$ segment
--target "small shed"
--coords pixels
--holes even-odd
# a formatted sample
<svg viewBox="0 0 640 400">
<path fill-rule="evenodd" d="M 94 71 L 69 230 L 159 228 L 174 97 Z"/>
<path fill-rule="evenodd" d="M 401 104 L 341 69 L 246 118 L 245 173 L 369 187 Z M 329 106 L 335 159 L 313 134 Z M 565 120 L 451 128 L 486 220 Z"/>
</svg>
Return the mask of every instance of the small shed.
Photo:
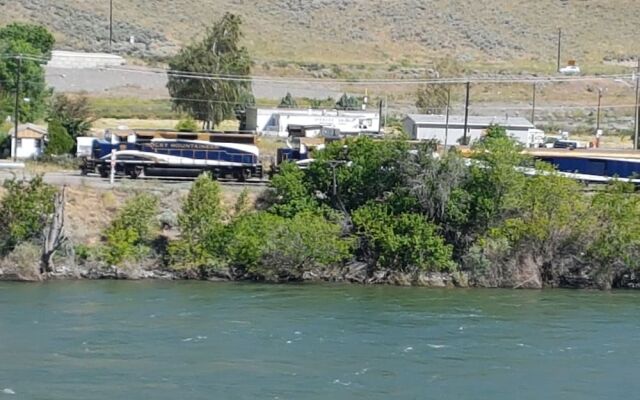
<svg viewBox="0 0 640 400">
<path fill-rule="evenodd" d="M 431 115 L 413 114 L 407 116 L 404 121 L 404 126 L 406 131 L 413 140 L 436 140 L 443 145 L 458 145 L 463 137 L 465 128 L 464 116 L 455 115 L 449 116 L 448 123 L 445 115 Z M 467 137 L 470 143 L 480 138 L 489 126 L 494 125 L 498 125 L 504 127 L 509 135 L 520 141 L 526 141 L 530 131 L 535 128 L 533 124 L 525 118 L 521 117 L 497 117 L 469 116 L 467 123 Z"/>
<path fill-rule="evenodd" d="M 48 132 L 46 128 L 34 124 L 28 123 L 26 124 L 18 125 L 17 145 L 14 145 L 15 138 L 14 135 L 14 129 L 9 130 L 9 134 L 11 138 L 11 156 L 14 157 L 14 148 L 16 152 L 15 156 L 18 159 L 33 159 L 42 156 L 47 138 Z"/>
</svg>

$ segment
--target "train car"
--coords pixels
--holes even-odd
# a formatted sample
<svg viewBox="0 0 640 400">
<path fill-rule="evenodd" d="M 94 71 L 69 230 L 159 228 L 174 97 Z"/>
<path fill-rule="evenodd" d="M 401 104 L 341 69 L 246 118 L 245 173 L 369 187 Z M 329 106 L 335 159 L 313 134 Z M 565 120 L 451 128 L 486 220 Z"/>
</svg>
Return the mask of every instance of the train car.
<svg viewBox="0 0 640 400">
<path fill-rule="evenodd" d="M 195 177 L 204 172 L 210 172 L 214 178 L 230 178 L 242 181 L 253 178 L 263 178 L 263 172 L 258 148 L 255 144 L 255 137 L 251 135 L 240 135 L 234 139 L 233 135 L 203 132 L 187 133 L 168 131 L 107 131 L 104 139 L 93 139 L 90 155 L 84 158 L 81 169 L 83 174 L 97 173 L 104 177 L 110 176 L 112 160 L 117 174 L 136 178 L 142 174 L 147 176 L 184 177 Z M 243 139 L 245 143 L 238 143 L 239 139 Z"/>
<path fill-rule="evenodd" d="M 640 153 L 632 150 L 617 150 L 595 149 L 576 150 L 564 149 L 530 149 L 525 152 L 538 160 L 546 162 L 552 165 L 560 172 L 573 173 L 603 178 L 608 181 L 608 178 L 635 179 L 640 175 Z"/>
</svg>

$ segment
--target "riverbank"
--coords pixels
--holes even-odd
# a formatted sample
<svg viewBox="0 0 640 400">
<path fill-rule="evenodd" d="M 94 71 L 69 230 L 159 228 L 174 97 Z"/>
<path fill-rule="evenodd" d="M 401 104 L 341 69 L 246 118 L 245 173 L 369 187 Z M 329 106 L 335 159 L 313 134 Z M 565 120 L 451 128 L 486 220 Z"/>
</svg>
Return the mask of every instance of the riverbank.
<svg viewBox="0 0 640 400">
<path fill-rule="evenodd" d="M 533 290 L 549 288 L 576 289 L 603 289 L 598 280 L 589 276 L 588 270 L 569 269 L 554 282 L 544 282 L 540 276 L 523 277 L 517 283 L 513 278 L 500 282 L 490 281 L 484 276 L 467 271 L 441 272 L 378 270 L 372 273 L 365 262 L 351 262 L 343 266 L 321 267 L 309 269 L 299 276 L 282 276 L 277 280 L 272 280 L 267 282 L 280 284 L 293 283 L 321 283 L 352 284 L 358 286 L 395 286 L 433 288 L 481 288 L 526 289 Z M 32 261 L 4 259 L 0 261 L 0 281 L 28 282 L 61 281 L 120 280 L 129 281 L 188 281 L 221 282 L 265 282 L 265 280 L 237 269 L 230 268 L 217 270 L 206 269 L 192 270 L 181 270 L 171 269 L 151 263 L 134 265 L 118 266 L 95 263 L 77 264 L 70 262 L 56 266 L 46 274 L 40 273 L 40 263 L 33 261 L 39 253 L 35 252 L 31 255 Z M 607 289 L 640 289 L 640 275 L 633 271 L 622 271 L 614 277 L 612 286 Z"/>
<path fill-rule="evenodd" d="M 528 177 L 519 172 L 519 168 L 532 163 L 507 136 L 503 129 L 495 126 L 474 149 L 477 162 L 470 165 L 455 150 L 437 158 L 428 142 L 413 150 L 406 141 L 360 138 L 330 145 L 316 153 L 316 162 L 303 171 L 292 164 L 284 164 L 265 190 L 259 192 L 244 190 L 233 193 L 206 174 L 184 188 L 167 189 L 144 182 L 115 190 L 81 186 L 64 189 L 53 187 L 37 177 L 29 181 L 8 181 L 0 198 L 0 215 L 7 216 L 0 227 L 0 268 L 5 279 L 43 280 L 50 279 L 189 279 L 270 282 L 350 282 L 363 284 L 540 289 L 550 287 L 613 289 L 639 287 L 637 276 L 640 266 L 640 199 L 633 186 L 616 182 L 596 193 L 586 194 L 581 184 L 553 173 L 550 166 L 535 164 L 549 173 Z"/>
</svg>

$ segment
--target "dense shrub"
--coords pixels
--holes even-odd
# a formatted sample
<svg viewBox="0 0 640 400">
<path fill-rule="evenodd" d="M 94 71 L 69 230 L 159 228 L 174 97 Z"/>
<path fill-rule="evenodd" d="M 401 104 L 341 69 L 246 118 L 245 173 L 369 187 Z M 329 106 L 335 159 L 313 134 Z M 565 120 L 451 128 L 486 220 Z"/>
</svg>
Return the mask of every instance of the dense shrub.
<svg viewBox="0 0 640 400">
<path fill-rule="evenodd" d="M 291 218 L 286 218 L 265 212 L 246 214 L 229 226 L 230 232 L 225 252 L 231 265 L 245 270 L 257 279 L 263 279 L 271 281 L 300 280 L 304 272 L 314 267 L 334 264 L 349 258 L 351 253 L 352 239 L 342 237 L 340 224 L 326 220 L 323 216 L 306 212 L 297 214 Z"/>
<path fill-rule="evenodd" d="M 354 212 L 353 217 L 356 232 L 361 239 L 360 249 L 369 260 L 380 267 L 404 270 L 409 270 L 415 268 L 430 271 L 453 270 L 452 251 L 451 246 L 446 244 L 443 237 L 439 235 L 437 226 L 427 221 L 423 215 L 415 213 L 392 214 L 387 206 L 378 204 L 371 204 L 362 207 Z"/>
<path fill-rule="evenodd" d="M 152 239 L 152 233 L 154 225 L 154 218 L 157 214 L 158 202 L 157 198 L 151 195 L 145 194 L 138 194 L 127 201 L 106 230 L 104 234 L 105 242 L 105 252 L 104 257 L 107 262 L 111 264 L 117 264 L 123 261 L 131 259 L 138 259 L 149 254 L 150 250 L 149 244 Z"/>
<path fill-rule="evenodd" d="M 194 132 L 198 131 L 198 125 L 196 121 L 190 115 L 179 120 L 180 121 L 176 124 L 175 129 L 181 132 Z"/>
<path fill-rule="evenodd" d="M 48 216 L 53 212 L 55 189 L 44 182 L 41 176 L 37 176 L 29 181 L 23 180 L 8 180 L 3 183 L 6 193 L 0 204 L 0 214 L 1 218 L 0 231 L 0 254 L 5 254 L 10 251 L 19 243 L 40 238 L 43 229 L 47 221 Z"/>
</svg>

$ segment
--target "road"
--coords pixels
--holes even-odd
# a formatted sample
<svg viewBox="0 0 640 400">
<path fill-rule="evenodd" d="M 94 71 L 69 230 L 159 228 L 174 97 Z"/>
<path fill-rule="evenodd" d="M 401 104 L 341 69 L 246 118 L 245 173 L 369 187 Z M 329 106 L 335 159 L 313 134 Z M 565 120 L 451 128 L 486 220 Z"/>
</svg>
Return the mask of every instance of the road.
<svg viewBox="0 0 640 400">
<path fill-rule="evenodd" d="M 108 179 L 104 179 L 96 175 L 88 176 L 82 176 L 79 172 L 71 171 L 53 171 L 44 174 L 44 181 L 49 184 L 56 186 L 86 187 L 95 189 L 106 190 L 114 188 L 121 189 L 141 190 L 145 189 L 157 191 L 158 190 L 188 190 L 191 186 L 193 179 L 141 178 L 136 179 L 122 178 L 117 178 L 113 186 Z M 249 192 L 259 193 L 265 190 L 268 181 L 248 181 L 243 183 L 231 181 L 219 181 L 225 190 L 233 192 L 240 192 L 246 188 Z M 30 179 L 35 175 L 25 170 L 0 170 L 0 182 L 5 180 L 14 178 L 21 179 Z"/>
<path fill-rule="evenodd" d="M 45 67 L 45 76 L 47 84 L 57 92 L 84 92 L 94 95 L 102 95 L 156 99 L 161 98 L 168 98 L 169 94 L 166 88 L 167 76 L 163 74 L 151 74 L 135 67 L 127 67 L 127 71 L 120 71 L 112 69 L 56 68 Z M 339 98 L 343 92 L 335 85 L 320 83 L 290 83 L 268 82 L 252 82 L 254 96 L 259 99 L 279 100 L 289 92 L 295 97 L 300 98 L 304 97 L 322 99 L 329 97 Z"/>
</svg>

